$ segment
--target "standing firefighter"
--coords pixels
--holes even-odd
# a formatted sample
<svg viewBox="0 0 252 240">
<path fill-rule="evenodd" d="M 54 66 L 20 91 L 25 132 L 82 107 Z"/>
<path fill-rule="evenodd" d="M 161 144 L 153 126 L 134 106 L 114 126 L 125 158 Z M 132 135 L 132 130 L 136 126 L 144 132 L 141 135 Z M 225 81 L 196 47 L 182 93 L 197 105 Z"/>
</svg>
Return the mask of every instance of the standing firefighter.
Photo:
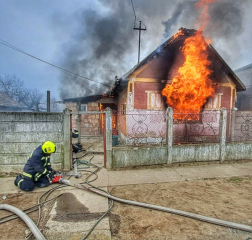
<svg viewBox="0 0 252 240">
<path fill-rule="evenodd" d="M 58 182 L 60 177 L 56 176 L 53 176 L 57 173 L 51 168 L 50 157 L 51 153 L 55 153 L 56 151 L 56 147 L 54 143 L 50 141 L 47 141 L 40 145 L 33 151 L 25 165 L 22 174 L 17 176 L 14 182 L 14 184 L 24 191 L 31 191 L 33 190 L 35 186 L 40 187 L 46 187 L 51 183 Z"/>
</svg>

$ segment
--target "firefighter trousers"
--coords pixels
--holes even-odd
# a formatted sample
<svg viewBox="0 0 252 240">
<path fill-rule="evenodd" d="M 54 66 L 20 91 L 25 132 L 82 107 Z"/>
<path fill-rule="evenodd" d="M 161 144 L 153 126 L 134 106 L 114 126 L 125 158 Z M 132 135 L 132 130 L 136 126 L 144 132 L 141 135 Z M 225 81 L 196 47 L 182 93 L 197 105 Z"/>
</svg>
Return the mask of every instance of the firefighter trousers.
<svg viewBox="0 0 252 240">
<path fill-rule="evenodd" d="M 45 176 L 40 177 L 37 182 L 32 179 L 28 178 L 21 175 L 18 175 L 15 180 L 14 183 L 17 186 L 22 190 L 25 191 L 32 191 L 34 188 L 36 186 L 41 188 L 49 186 L 50 183 L 47 177 Z"/>
</svg>

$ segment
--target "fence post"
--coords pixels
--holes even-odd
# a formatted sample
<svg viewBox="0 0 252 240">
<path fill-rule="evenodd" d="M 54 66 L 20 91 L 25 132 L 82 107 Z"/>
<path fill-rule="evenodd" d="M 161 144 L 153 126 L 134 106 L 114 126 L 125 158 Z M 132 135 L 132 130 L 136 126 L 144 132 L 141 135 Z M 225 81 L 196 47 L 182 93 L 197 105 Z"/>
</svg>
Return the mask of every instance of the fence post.
<svg viewBox="0 0 252 240">
<path fill-rule="evenodd" d="M 112 165 L 112 112 L 110 108 L 108 106 L 105 111 L 105 125 L 106 143 L 106 150 L 105 148 L 106 154 L 106 168 L 111 169 Z"/>
<path fill-rule="evenodd" d="M 234 142 L 235 140 L 235 128 L 236 114 L 236 110 L 232 110 L 231 112 L 230 110 L 231 118 L 231 142 Z"/>
<path fill-rule="evenodd" d="M 64 137 L 63 144 L 63 168 L 65 171 L 69 171 L 71 166 L 71 155 L 70 132 L 70 110 L 66 108 L 63 112 L 63 133 Z"/>
<path fill-rule="evenodd" d="M 78 114 L 77 119 L 77 129 L 79 134 L 78 135 L 78 143 L 81 143 L 81 137 L 82 133 L 81 132 L 81 114 Z M 77 110 L 78 112 L 81 111 L 81 100 L 79 99 L 77 103 Z"/>
<path fill-rule="evenodd" d="M 225 108 L 221 108 L 220 117 L 220 161 L 222 164 L 225 160 L 226 156 L 226 135 L 227 119 L 227 109 Z"/>
<path fill-rule="evenodd" d="M 170 107 L 168 107 L 166 113 L 166 118 L 167 140 L 167 163 L 170 164 L 172 163 L 172 151 L 173 135 L 173 109 Z"/>
</svg>

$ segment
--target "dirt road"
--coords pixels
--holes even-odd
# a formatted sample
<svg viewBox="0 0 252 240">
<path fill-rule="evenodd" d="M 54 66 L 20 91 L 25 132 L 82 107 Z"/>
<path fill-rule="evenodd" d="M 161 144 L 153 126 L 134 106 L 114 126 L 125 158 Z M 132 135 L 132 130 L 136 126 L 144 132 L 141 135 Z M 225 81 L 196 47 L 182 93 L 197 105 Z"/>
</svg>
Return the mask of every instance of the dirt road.
<svg viewBox="0 0 252 240">
<path fill-rule="evenodd" d="M 134 185 L 113 187 L 109 189 L 110 193 L 118 197 L 157 205 L 198 214 L 233 222 L 252 226 L 252 177 L 248 177 L 242 178 L 235 177 L 227 179 L 221 179 L 203 180 L 157 184 Z M 189 239 L 225 239 L 229 240 L 234 239 L 252 239 L 252 233 L 248 233 L 202 222 L 188 218 L 158 211 L 116 203 L 110 215 L 110 222 L 113 239 L 152 239 L 159 240 L 170 239 L 174 240 Z"/>
<path fill-rule="evenodd" d="M 252 177 L 235 177 L 226 179 L 208 179 L 179 182 L 174 182 L 158 184 L 147 184 L 109 187 L 109 192 L 113 195 L 118 197 L 162 206 L 167 207 L 229 221 L 252 226 Z M 133 239 L 137 240 L 148 239 L 159 240 L 170 239 L 174 240 L 189 239 L 201 240 L 210 239 L 233 240 L 231 239 L 252 240 L 252 233 L 249 233 L 206 223 L 180 216 L 148 209 L 131 206 L 115 202 L 114 206 L 110 215 L 110 222 L 112 237 L 113 240 Z M 0 225 L 1 239 L 5 240 L 20 239 L 25 239 L 28 227 L 20 220 L 15 220 Z M 4 195 L 0 195 L 0 203 L 10 204 L 23 209 L 36 204 L 41 193 L 21 193 L 17 194 L 8 194 L 5 199 Z M 47 218 L 48 210 L 42 217 L 42 224 L 39 228 L 43 231 L 46 230 L 43 225 Z M 30 216 L 36 223 L 37 217 L 37 212 L 33 212 Z M 0 219 L 10 212 L 0 211 Z M 50 210 L 50 204 L 46 205 Z"/>
</svg>

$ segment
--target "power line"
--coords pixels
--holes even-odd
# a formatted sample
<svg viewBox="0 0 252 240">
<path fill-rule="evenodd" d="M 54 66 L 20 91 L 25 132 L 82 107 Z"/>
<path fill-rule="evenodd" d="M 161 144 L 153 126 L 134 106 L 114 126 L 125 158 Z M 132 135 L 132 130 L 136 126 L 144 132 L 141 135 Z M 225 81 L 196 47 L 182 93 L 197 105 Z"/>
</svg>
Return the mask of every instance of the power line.
<svg viewBox="0 0 252 240">
<path fill-rule="evenodd" d="M 90 79 L 80 75 L 67 70 L 50 63 L 34 56 L 23 51 L 5 41 L 1 39 L 0 40 L 1 41 L 3 42 L 0 42 L 0 44 L 4 45 L 17 51 L 24 54 L 37 60 L 47 64 L 51 66 L 56 68 L 66 74 L 72 77 L 74 76 L 77 77 L 83 78 L 83 79 L 95 82 L 99 84 L 101 84 L 108 87 L 112 87 L 103 83 L 98 82 L 94 80 Z"/>
<path fill-rule="evenodd" d="M 134 22 L 134 26 L 135 26 L 136 20 L 136 16 L 134 8 L 133 1 L 131 0 L 133 10 L 135 18 Z"/>
</svg>

